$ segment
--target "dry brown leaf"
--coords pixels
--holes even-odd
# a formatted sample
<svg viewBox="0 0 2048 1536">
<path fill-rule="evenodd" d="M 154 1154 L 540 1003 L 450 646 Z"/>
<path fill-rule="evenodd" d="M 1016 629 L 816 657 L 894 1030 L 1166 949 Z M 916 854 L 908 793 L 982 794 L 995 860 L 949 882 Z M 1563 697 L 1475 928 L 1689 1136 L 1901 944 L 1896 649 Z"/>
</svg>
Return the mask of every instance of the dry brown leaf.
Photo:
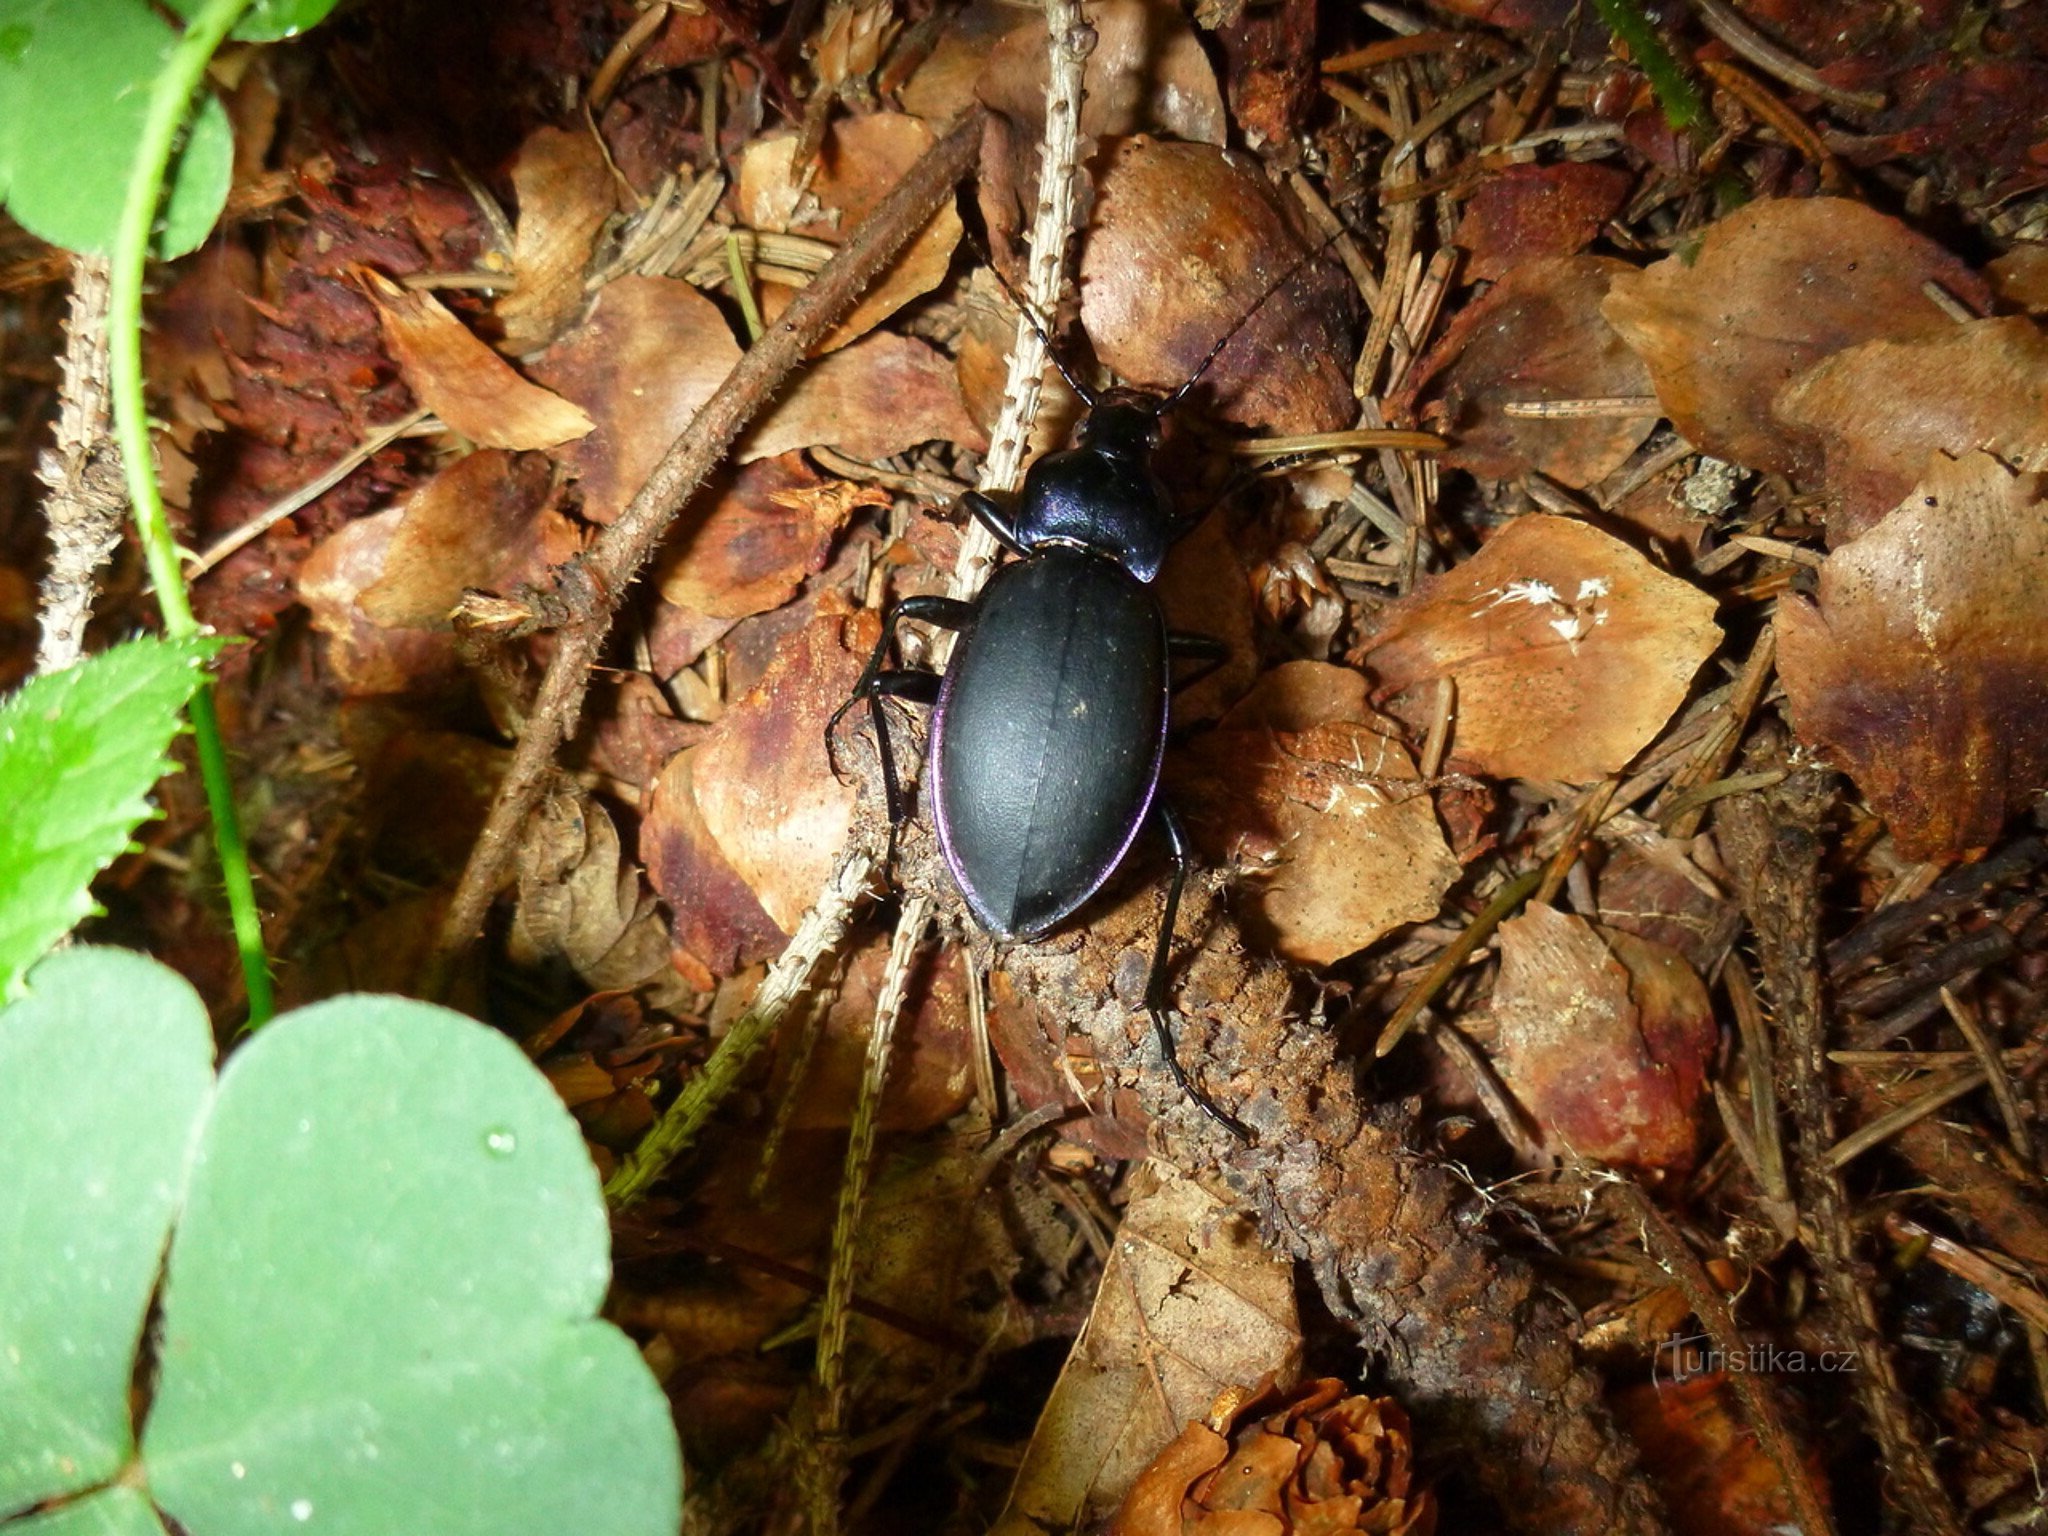
<svg viewBox="0 0 2048 1536">
<path fill-rule="evenodd" d="M 1776 620 L 1779 663 L 1799 738 L 1841 766 L 1889 823 L 1902 855 L 1913 860 L 1948 859 L 1995 841 L 2009 815 L 2033 803 L 2048 778 L 2048 512 L 2039 475 L 2014 474 L 1988 454 L 1972 453 L 1956 461 L 1937 456 L 1919 488 L 1870 532 L 1833 552 L 1820 572 L 1818 602 L 1788 597 Z"/>
<path fill-rule="evenodd" d="M 1039 1420 L 1006 1507 L 990 1536 L 1026 1536 L 1090 1526 L 1118 1505 L 1147 1463 L 1228 1386 L 1272 1376 L 1291 1381 L 1299 1368 L 1301 1344 L 1290 1263 L 1267 1250 L 1252 1225 L 1165 1163 L 1146 1163 L 1131 1178 L 1131 1198 L 1098 1290 L 1094 1308 Z"/>
<path fill-rule="evenodd" d="M 521 356 L 550 343 L 582 310 L 586 301 L 584 278 L 600 232 L 616 206 L 612 175 L 601 145 L 589 131 L 542 127 L 529 136 L 513 160 L 511 174 L 517 201 L 512 266 L 518 283 L 494 307 L 504 332 L 501 347 L 510 355 Z"/>
<path fill-rule="evenodd" d="M 1147 389 L 1175 390 L 1192 375 L 1215 344 L 1236 327 L 1235 335 L 1203 376 L 1197 395 L 1224 419 L 1262 430 L 1290 434 L 1336 430 L 1354 425 L 1358 409 L 1350 387 L 1353 287 L 1333 263 L 1313 259 L 1267 297 L 1274 282 L 1298 266 L 1307 248 L 1281 212 L 1268 182 L 1251 164 L 1210 145 L 1157 141 L 1141 136 L 1114 143 L 1096 167 L 1097 201 L 1079 259 L 1080 316 L 1100 359 L 1128 382 Z"/>
<path fill-rule="evenodd" d="M 850 620 L 843 606 L 821 605 L 818 615 L 780 644 L 762 680 L 728 709 L 696 755 L 693 777 L 696 803 L 716 844 L 771 917 L 791 933 L 830 874 L 851 823 L 855 791 L 832 773 L 825 750 L 826 722 L 849 695 L 878 633 L 878 618 L 866 611 Z"/>
<path fill-rule="evenodd" d="M 383 576 L 387 555 L 404 515 L 402 509 L 397 508 L 350 521 L 317 547 L 300 568 L 297 591 L 315 630 L 327 637 L 326 657 L 337 687 L 347 697 L 400 693 L 439 686 L 461 673 L 451 634 L 445 629 L 384 628 L 372 623 L 357 604 L 359 595 Z"/>
<path fill-rule="evenodd" d="M 806 367 L 793 385 L 740 442 L 735 456 L 743 463 L 802 448 L 828 444 L 859 458 L 880 460 L 927 441 L 953 442 L 980 451 L 988 440 L 966 413 L 952 363 L 924 342 L 891 334 L 868 336 Z"/>
<path fill-rule="evenodd" d="M 1988 450 L 2021 470 L 2048 469 L 2048 338 L 2025 317 L 1973 321 L 1910 340 L 1871 342 L 1836 353 L 1797 378 L 1778 396 L 1777 415 L 1817 439 L 1826 465 L 1821 487 L 1833 499 L 1827 514 L 1828 541 L 1835 547 L 1867 532 L 1914 490 L 1935 451 L 1955 457 L 1974 449 Z"/>
<path fill-rule="evenodd" d="M 429 293 L 404 289 L 368 269 L 358 269 L 363 287 L 377 308 L 385 342 L 412 392 L 450 428 L 482 446 L 522 450 L 549 448 L 589 434 L 594 423 L 578 406 L 525 379 Z"/>
<path fill-rule="evenodd" d="M 924 121 L 901 113 L 878 112 L 835 119 L 815 167 L 795 164 L 800 135 L 792 133 L 754 138 L 742 154 L 734 196 L 743 222 L 756 229 L 804 234 L 836 243 L 843 241 L 936 139 Z M 844 347 L 944 280 L 964 228 L 950 198 L 868 290 L 851 313 L 813 351 L 819 356 Z"/>
<path fill-rule="evenodd" d="M 1352 669 L 1301 660 L 1268 672 L 1250 695 L 1188 749 L 1174 775 L 1174 794 L 1206 859 L 1245 871 L 1249 899 L 1241 915 L 1248 932 L 1291 960 L 1330 965 L 1401 925 L 1433 916 L 1459 871 L 1438 827 L 1433 806 L 1394 727 L 1366 706 L 1366 681 Z"/>
<path fill-rule="evenodd" d="M 514 964 L 533 968 L 553 959 L 566 963 L 593 988 L 633 988 L 667 971 L 668 937 L 653 897 L 642 890 L 639 871 L 625 862 L 617 828 L 601 803 L 581 793 L 549 797 L 528 822 L 517 857 L 517 900 L 507 950 Z"/>
<path fill-rule="evenodd" d="M 1420 391 L 1422 422 L 1452 438 L 1444 462 L 1492 478 L 1516 478 L 1533 469 L 1570 487 L 1587 487 L 1621 466 L 1655 427 L 1659 412 L 1654 405 L 1640 415 L 1533 418 L 1507 415 L 1508 406 L 1593 398 L 1649 396 L 1650 373 L 1603 316 L 1601 307 L 1612 282 L 1634 270 L 1614 258 L 1574 255 L 1533 260 L 1517 266 L 1455 320 L 1411 377 L 1409 399 Z"/>
<path fill-rule="evenodd" d="M 1795 473 L 1808 467 L 1808 454 L 1773 415 L 1771 406 L 1785 383 L 1833 352 L 1868 341 L 1937 334 L 1955 323 L 1922 289 L 1931 281 L 1979 312 L 1989 307 L 1983 281 L 1933 242 L 1861 203 L 1831 198 L 1771 200 L 1744 207 L 1708 228 L 1697 251 L 1674 255 L 1637 274 L 1617 277 L 1603 311 L 1648 365 L 1666 413 L 1689 442 L 1709 453 L 1749 467 Z"/>
<path fill-rule="evenodd" d="M 1228 121 L 1220 88 L 1200 37 L 1179 5 L 1169 0 L 1097 0 L 1082 7 L 1096 43 L 1085 64 L 1080 131 L 1085 139 L 1098 139 L 1154 130 L 1181 141 L 1220 145 L 1227 141 Z M 1044 20 L 1032 19 L 983 52 L 978 94 L 987 105 L 1015 125 L 1020 138 L 1035 144 L 1042 131 L 1047 89 L 1047 46 Z"/>
<path fill-rule="evenodd" d="M 1469 282 L 1498 280 L 1520 264 L 1545 257 L 1572 255 L 1582 250 L 1624 203 L 1633 179 L 1629 173 L 1615 166 L 1569 161 L 1553 165 L 1515 165 L 1484 179 L 1466 205 L 1454 241 L 1470 253 L 1460 275 Z"/>
<path fill-rule="evenodd" d="M 686 525 L 668 542 L 655 576 L 666 602 L 717 618 L 735 619 L 769 611 L 791 598 L 805 578 L 824 568 L 833 539 L 859 507 L 889 505 L 889 494 L 876 488 L 820 477 L 796 453 L 751 463 L 701 514 L 694 507 Z"/>
<path fill-rule="evenodd" d="M 719 849 L 698 811 L 692 786 L 696 748 L 675 755 L 657 780 L 646 803 L 638 849 L 652 886 L 668 905 L 675 966 L 696 989 L 707 992 L 719 978 L 731 976 L 780 951 L 787 938 Z"/>
<path fill-rule="evenodd" d="M 571 523 L 548 506 L 554 485 L 552 467 L 546 458 L 487 449 L 465 456 L 418 487 L 403 504 L 402 518 L 385 554 L 383 574 L 356 599 L 364 616 L 384 628 L 442 628 L 466 587 L 503 592 L 522 581 L 537 582 L 553 566 L 575 554 L 579 541 Z"/>
<path fill-rule="evenodd" d="M 2027 241 L 2018 243 L 2005 253 L 1986 265 L 1986 275 L 2000 299 L 2006 304 L 2035 315 L 2048 314 L 2048 243 Z"/>
<path fill-rule="evenodd" d="M 1550 1149 L 1600 1162 L 1648 1170 L 1684 1171 L 1692 1165 L 1698 1141 L 1698 1109 L 1719 1032 L 1704 985 L 1674 950 L 1623 932 L 1599 930 L 1582 919 L 1534 904 L 1500 928 L 1501 969 L 1490 1007 L 1499 1030 L 1499 1064 L 1503 1077 L 1534 1118 Z"/>
<path fill-rule="evenodd" d="M 1797 1528 L 1797 1508 L 1785 1491 L 1785 1477 L 1757 1438 L 1726 1375 L 1719 1371 L 1678 1374 L 1671 1368 L 1680 1362 L 1671 1347 L 1660 1349 L 1658 1378 L 1625 1386 L 1610 1395 L 1610 1404 L 1629 1436 L 1641 1449 L 1643 1460 L 1673 1514 L 1674 1536 L 1772 1536 Z M 1818 1442 L 1813 1442 L 1809 1468 L 1820 1483 Z M 1675 1343 L 1705 1345 L 1698 1336 Z"/>
<path fill-rule="evenodd" d="M 1451 756 L 1484 774 L 1584 782 L 1617 770 L 1648 743 L 1683 699 L 1690 681 L 1721 641 L 1712 597 L 1655 567 L 1621 541 L 1574 519 L 1539 514 L 1510 522 L 1474 556 L 1388 608 L 1363 660 L 1379 681 L 1378 701 L 1417 731 L 1426 730 L 1437 708 L 1437 680 L 1449 676 L 1457 686 Z"/>
<path fill-rule="evenodd" d="M 613 522 L 739 359 L 740 350 L 719 310 L 697 290 L 677 279 L 626 277 L 606 285 L 588 319 L 532 362 L 533 374 L 589 411 L 596 429 L 557 456 L 580 481 L 586 518 L 597 523 Z"/>
</svg>

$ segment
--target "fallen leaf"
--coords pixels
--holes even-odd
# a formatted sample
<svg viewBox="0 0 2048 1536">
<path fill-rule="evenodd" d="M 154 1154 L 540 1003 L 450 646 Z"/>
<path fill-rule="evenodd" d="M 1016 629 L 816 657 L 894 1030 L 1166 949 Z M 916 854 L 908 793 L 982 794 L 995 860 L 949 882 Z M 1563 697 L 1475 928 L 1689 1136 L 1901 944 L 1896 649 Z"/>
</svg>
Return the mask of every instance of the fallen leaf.
<svg viewBox="0 0 2048 1536">
<path fill-rule="evenodd" d="M 879 632 L 877 616 L 865 611 L 849 622 L 843 607 L 827 607 L 779 645 L 762 681 L 731 705 L 697 753 L 693 773 L 694 794 L 704 822 L 725 857 L 783 931 L 792 933 L 831 873 L 852 821 L 855 791 L 832 773 L 825 750 L 825 724 L 849 695 Z"/>
<path fill-rule="evenodd" d="M 2008 305 L 2034 315 L 2048 314 L 2048 243 L 2024 240 L 1988 263 L 1985 272 L 2000 300 Z"/>
<path fill-rule="evenodd" d="M 358 596 L 358 606 L 373 623 L 386 628 L 443 628 L 466 587 L 502 592 L 521 582 L 538 582 L 552 566 L 575 554 L 580 540 L 566 518 L 549 508 L 555 478 L 547 458 L 488 449 L 469 454 L 433 476 L 407 497 L 398 526 L 385 552 L 382 575 Z"/>
<path fill-rule="evenodd" d="M 494 312 L 503 328 L 502 350 L 520 357 L 550 343 L 582 311 L 587 301 L 584 279 L 599 234 L 616 207 L 612 175 L 601 145 L 591 131 L 543 127 L 532 133 L 517 151 L 510 172 L 518 204 L 511 266 L 518 283 L 496 303 Z"/>
<path fill-rule="evenodd" d="M 801 448 L 828 445 L 861 459 L 888 458 L 927 441 L 944 441 L 979 450 L 987 447 L 986 437 L 965 412 L 953 364 L 925 342 L 889 333 L 864 338 L 807 366 L 789 390 L 741 440 L 735 456 L 744 463 Z"/>
<path fill-rule="evenodd" d="M 1038 1421 L 1007 1503 L 990 1536 L 1024 1536 L 1089 1527 L 1119 1504 L 1147 1463 L 1227 1387 L 1271 1375 L 1290 1381 L 1299 1369 L 1301 1343 L 1290 1262 L 1270 1252 L 1251 1223 L 1164 1162 L 1147 1162 L 1131 1176 L 1131 1198 L 1098 1287 L 1094 1307 Z"/>
<path fill-rule="evenodd" d="M 1209 145 L 1158 141 L 1142 136 L 1115 142 L 1096 169 L 1096 205 L 1079 258 L 1081 320 L 1100 360 L 1137 387 L 1171 392 L 1187 381 L 1226 334 L 1232 338 L 1203 374 L 1197 394 L 1218 417 L 1259 430 L 1290 434 L 1336 430 L 1354 425 L 1358 409 L 1351 390 L 1353 287 L 1337 266 L 1319 259 L 1300 265 L 1308 249 L 1282 214 L 1266 179 L 1248 163 Z"/>
<path fill-rule="evenodd" d="M 1634 269 L 1612 258 L 1582 255 L 1547 258 L 1521 263 L 1458 315 L 1410 378 L 1406 399 L 1419 397 L 1423 423 L 1451 437 L 1443 462 L 1492 478 L 1515 478 L 1534 470 L 1573 488 L 1587 487 L 1619 468 L 1654 429 L 1660 413 L 1654 404 L 1640 414 L 1531 418 L 1507 414 L 1510 406 L 1595 398 L 1650 396 L 1650 374 L 1601 313 L 1611 283 Z"/>
<path fill-rule="evenodd" d="M 1543 905 L 1532 905 L 1499 928 L 1501 966 L 1490 1008 L 1499 1030 L 1499 1065 L 1504 1079 L 1533 1117 L 1551 1150 L 1639 1169 L 1681 1172 L 1692 1167 L 1699 1136 L 1698 1109 L 1719 1031 L 1703 984 L 1674 950 L 1618 931 L 1607 931 Z"/>
<path fill-rule="evenodd" d="M 1468 282 L 1496 281 L 1523 263 L 1546 257 L 1574 255 L 1582 250 L 1621 208 L 1634 179 L 1618 166 L 1567 161 L 1552 165 L 1515 165 L 1484 179 L 1465 206 L 1454 241 L 1470 253 L 1461 275 Z"/>
<path fill-rule="evenodd" d="M 1270 671 L 1214 730 L 1192 742 L 1173 772 L 1173 790 L 1206 861 L 1243 870 L 1249 899 L 1240 914 L 1249 934 L 1291 959 L 1314 965 L 1331 965 L 1400 925 L 1432 917 L 1460 869 L 1444 842 L 1430 799 L 1394 726 L 1366 706 L 1366 681 L 1352 669 L 1301 660 Z"/>
<path fill-rule="evenodd" d="M 2048 513 L 2039 476 L 2013 473 L 1988 454 L 1971 453 L 1957 461 L 1937 455 L 1920 487 L 1871 531 L 1831 553 L 1819 576 L 1818 603 L 1794 596 L 1782 603 L 1776 621 L 1779 664 L 1799 739 L 1841 765 L 1888 823 L 1902 855 L 1911 860 L 1947 859 L 1996 841 L 2009 815 L 2034 803 L 2048 777 Z"/>
<path fill-rule="evenodd" d="M 631 276 L 607 284 L 585 321 L 531 362 L 532 374 L 588 410 L 596 428 L 557 456 L 580 482 L 586 519 L 599 523 L 613 522 L 739 360 L 740 350 L 717 307 L 690 285 L 674 279 Z"/>
<path fill-rule="evenodd" d="M 411 692 L 442 686 L 460 674 L 452 633 L 445 629 L 386 627 L 373 623 L 358 606 L 359 595 L 382 578 L 388 553 L 405 514 L 399 507 L 350 521 L 316 548 L 300 568 L 296 593 L 308 611 L 312 627 L 327 638 L 326 657 L 337 687 L 347 697 Z"/>
<path fill-rule="evenodd" d="M 1222 94 L 1199 34 L 1173 0 L 1097 0 L 1082 10 L 1094 33 L 1095 45 L 1085 63 L 1079 130 L 1084 139 L 1101 139 L 1159 131 L 1175 140 L 1220 146 L 1227 140 L 1228 124 Z M 1033 17 L 983 53 L 978 92 L 983 102 L 1014 125 L 1019 136 L 1035 144 L 1042 132 L 1047 90 L 1047 40 L 1044 19 Z"/>
<path fill-rule="evenodd" d="M 553 447 L 588 434 L 594 423 L 578 406 L 525 379 L 429 293 L 402 288 L 368 269 L 358 269 L 361 284 L 377 309 L 384 339 L 408 386 L 450 428 L 482 446 L 524 450 Z"/>
<path fill-rule="evenodd" d="M 806 577 L 824 568 L 832 541 L 860 506 L 888 506 L 890 497 L 878 488 L 822 478 L 794 453 L 749 464 L 701 514 L 694 514 L 668 542 L 655 574 L 665 602 L 716 618 L 737 619 L 778 607 L 793 595 Z"/>
<path fill-rule="evenodd" d="M 518 897 L 507 942 L 508 955 L 516 966 L 535 968 L 552 961 L 566 964 L 591 988 L 638 987 L 668 970 L 668 935 L 651 895 L 643 894 L 639 871 L 625 862 L 618 830 L 603 805 L 587 795 L 579 793 L 549 796 L 528 820 L 515 861 Z"/>
<path fill-rule="evenodd" d="M 1833 499 L 1827 513 L 1828 542 L 1835 547 L 1867 532 L 1914 490 L 1935 451 L 1955 457 L 1977 448 L 1989 451 L 2021 470 L 2048 470 L 2048 339 L 2029 319 L 2012 317 L 1971 322 L 1904 341 L 1879 340 L 1836 352 L 1793 381 L 1777 398 L 1778 416 L 1816 439 L 1825 467 L 1818 486 Z"/>
<path fill-rule="evenodd" d="M 876 112 L 834 119 L 815 166 L 795 164 L 800 134 L 767 135 L 754 139 L 741 155 L 735 198 L 742 220 L 752 228 L 805 234 L 837 244 L 844 241 L 936 139 L 932 130 L 923 120 L 902 113 Z M 813 356 L 828 354 L 867 334 L 910 301 L 936 288 L 944 279 L 964 229 L 955 206 L 950 198 L 867 290 L 852 312 L 815 347 Z"/>
<path fill-rule="evenodd" d="M 1583 783 L 1620 769 L 1651 740 L 1683 699 L 1691 680 L 1720 642 L 1713 598 L 1655 567 L 1619 540 L 1575 519 L 1538 514 L 1511 521 L 1474 556 L 1388 607 L 1363 659 L 1379 683 L 1375 701 L 1419 732 L 1427 729 L 1437 708 L 1437 679 L 1452 678 L 1456 688 L 1451 757 L 1485 774 Z"/>
<path fill-rule="evenodd" d="M 1861 342 L 1939 334 L 1955 323 L 1922 289 L 1931 281 L 1978 312 L 1989 307 L 1984 283 L 1957 259 L 1904 224 L 1861 203 L 1835 198 L 1769 200 L 1742 208 L 1707 228 L 1697 250 L 1675 254 L 1639 273 L 1616 277 L 1603 312 L 1648 365 L 1667 416 L 1694 447 L 1748 467 L 1796 474 L 1812 467 L 1811 454 L 1772 413 L 1772 404 L 1785 383 L 1831 354 Z"/>
<path fill-rule="evenodd" d="M 735 975 L 780 951 L 788 937 L 763 908 L 719 848 L 697 808 L 693 785 L 695 748 L 674 756 L 654 784 L 640 825 L 639 854 L 653 889 L 662 897 L 670 912 L 670 934 L 679 970 L 695 989 L 708 992 L 719 978 Z"/>
<path fill-rule="evenodd" d="M 1631 1440 L 1641 1448 L 1644 1464 L 1663 1494 L 1677 1536 L 1774 1536 L 1797 1527 L 1796 1508 L 1785 1492 L 1784 1477 L 1740 1411 L 1726 1375 L 1714 1372 L 1637 1383 L 1619 1389 L 1609 1400 Z M 1808 1457 L 1811 1470 L 1819 1477 L 1818 1457 Z"/>
</svg>

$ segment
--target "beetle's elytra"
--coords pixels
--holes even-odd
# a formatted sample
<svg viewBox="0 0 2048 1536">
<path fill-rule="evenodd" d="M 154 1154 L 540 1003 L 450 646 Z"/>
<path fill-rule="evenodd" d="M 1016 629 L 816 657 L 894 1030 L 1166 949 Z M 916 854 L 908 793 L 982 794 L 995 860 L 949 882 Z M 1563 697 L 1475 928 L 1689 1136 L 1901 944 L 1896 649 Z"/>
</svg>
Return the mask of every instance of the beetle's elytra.
<svg viewBox="0 0 2048 1536">
<path fill-rule="evenodd" d="M 1170 941 L 1188 867 L 1187 843 L 1178 819 L 1158 793 L 1176 656 L 1221 661 L 1220 641 L 1169 632 L 1152 586 L 1170 546 L 1200 520 L 1179 518 L 1154 465 L 1164 415 L 1182 400 L 1256 305 L 1216 343 L 1195 373 L 1171 395 L 1076 387 L 1088 407 L 1074 447 L 1044 456 L 1029 469 L 1014 513 L 978 492 L 964 498 L 967 508 L 1015 555 L 971 602 L 915 596 L 890 604 L 876 649 L 833 725 L 861 698 L 870 702 L 892 825 L 904 816 L 881 700 L 893 697 L 932 705 L 926 776 L 944 860 L 975 918 L 999 937 L 1029 941 L 1074 916 L 1119 868 L 1149 824 L 1165 832 L 1173 873 L 1147 985 L 1146 1006 L 1167 1065 L 1188 1097 L 1241 1140 L 1250 1130 L 1189 1079 L 1178 1059 L 1164 996 Z M 895 626 L 908 618 L 959 632 L 946 674 L 886 666 Z"/>
</svg>

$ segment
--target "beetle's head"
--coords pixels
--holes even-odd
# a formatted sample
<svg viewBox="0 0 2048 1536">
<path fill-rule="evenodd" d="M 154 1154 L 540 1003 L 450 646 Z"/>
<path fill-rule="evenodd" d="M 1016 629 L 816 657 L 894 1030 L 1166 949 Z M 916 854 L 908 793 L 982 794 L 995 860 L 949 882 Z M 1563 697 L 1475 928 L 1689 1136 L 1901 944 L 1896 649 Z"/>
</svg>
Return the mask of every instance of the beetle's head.
<svg viewBox="0 0 2048 1536">
<path fill-rule="evenodd" d="M 1117 389 L 1101 392 L 1081 424 L 1078 436 L 1079 445 L 1107 455 L 1148 461 L 1162 440 L 1161 397 L 1140 391 Z"/>
</svg>

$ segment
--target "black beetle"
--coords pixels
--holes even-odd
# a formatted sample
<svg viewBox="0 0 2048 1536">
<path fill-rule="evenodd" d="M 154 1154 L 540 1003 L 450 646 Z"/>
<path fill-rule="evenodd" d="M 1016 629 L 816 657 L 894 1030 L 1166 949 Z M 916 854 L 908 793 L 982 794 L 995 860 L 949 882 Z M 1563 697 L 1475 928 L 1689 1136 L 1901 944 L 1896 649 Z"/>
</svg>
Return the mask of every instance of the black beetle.
<svg viewBox="0 0 2048 1536">
<path fill-rule="evenodd" d="M 881 702 L 886 696 L 932 706 L 926 779 L 945 861 L 976 920 L 1001 939 L 1027 941 L 1044 936 L 1083 906 L 1119 868 L 1148 821 L 1156 819 L 1167 838 L 1173 869 L 1144 999 L 1166 1063 L 1188 1098 L 1243 1141 L 1252 1133 L 1189 1079 L 1178 1060 L 1165 998 L 1170 942 L 1188 869 L 1187 841 L 1178 817 L 1158 793 L 1176 658 L 1199 658 L 1210 665 L 1183 680 L 1190 683 L 1222 663 L 1224 647 L 1212 637 L 1170 631 L 1152 587 L 1171 545 L 1201 521 L 1180 518 L 1153 464 L 1164 416 L 1187 395 L 1257 305 L 1210 349 L 1193 375 L 1169 396 L 1122 388 L 1093 392 L 1066 375 L 1088 408 L 1074 447 L 1042 457 L 1030 467 L 1014 514 L 977 491 L 963 497 L 966 507 L 1018 558 L 998 569 L 973 601 L 914 595 L 890 604 L 875 651 L 827 733 L 862 699 L 870 701 L 891 825 L 904 815 Z M 906 618 L 959 633 L 946 673 L 885 667 L 895 627 Z M 1296 264 L 1258 303 L 1294 275 Z"/>
</svg>

